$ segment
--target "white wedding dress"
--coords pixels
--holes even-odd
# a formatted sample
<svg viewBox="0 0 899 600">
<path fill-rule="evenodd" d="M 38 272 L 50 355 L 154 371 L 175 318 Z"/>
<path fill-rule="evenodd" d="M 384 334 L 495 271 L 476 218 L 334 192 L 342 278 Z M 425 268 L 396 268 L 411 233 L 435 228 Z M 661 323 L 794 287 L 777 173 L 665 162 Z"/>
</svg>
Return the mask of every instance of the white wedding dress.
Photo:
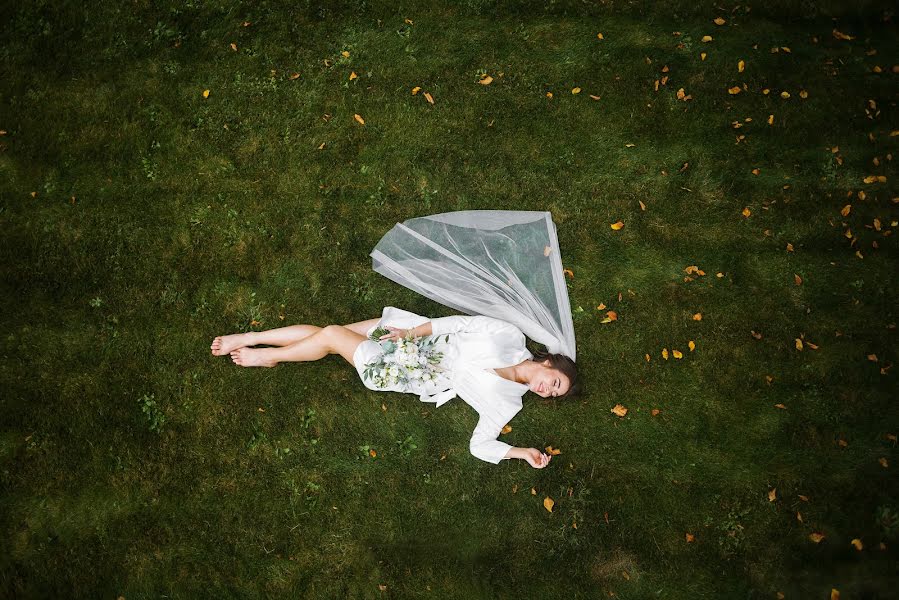
<svg viewBox="0 0 899 600">
<path fill-rule="evenodd" d="M 444 371 L 437 381 L 426 384 L 399 384 L 380 389 L 362 376 L 365 364 L 375 359 L 382 351 L 380 343 L 370 340 L 361 341 L 354 354 L 353 362 L 365 385 L 373 390 L 418 394 L 420 401 L 432 403 L 439 407 L 458 395 L 478 412 L 480 416 L 469 446 L 472 455 L 495 464 L 504 458 L 511 445 L 497 440 L 502 428 L 522 409 L 522 396 L 530 389 L 528 385 L 503 378 L 494 370 L 516 365 L 534 357 L 526 348 L 524 334 L 514 325 L 491 317 L 458 315 L 431 319 L 397 308 L 388 306 L 384 308 L 380 322 L 368 331 L 369 336 L 378 326 L 387 325 L 402 328 L 410 328 L 431 321 L 432 337 L 448 337 L 448 341 L 434 345 L 445 354 L 439 365 Z"/>
</svg>

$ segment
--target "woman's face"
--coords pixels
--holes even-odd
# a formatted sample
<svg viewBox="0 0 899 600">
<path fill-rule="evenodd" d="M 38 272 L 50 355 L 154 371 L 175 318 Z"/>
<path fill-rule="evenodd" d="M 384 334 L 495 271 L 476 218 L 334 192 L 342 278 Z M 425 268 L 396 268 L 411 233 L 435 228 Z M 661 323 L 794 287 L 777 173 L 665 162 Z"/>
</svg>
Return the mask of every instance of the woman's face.
<svg viewBox="0 0 899 600">
<path fill-rule="evenodd" d="M 554 397 L 566 394 L 570 386 L 570 380 L 560 371 L 550 366 L 551 362 L 547 359 L 543 363 L 539 363 L 540 367 L 536 374 L 529 382 L 529 386 L 532 391 L 542 397 Z"/>
</svg>

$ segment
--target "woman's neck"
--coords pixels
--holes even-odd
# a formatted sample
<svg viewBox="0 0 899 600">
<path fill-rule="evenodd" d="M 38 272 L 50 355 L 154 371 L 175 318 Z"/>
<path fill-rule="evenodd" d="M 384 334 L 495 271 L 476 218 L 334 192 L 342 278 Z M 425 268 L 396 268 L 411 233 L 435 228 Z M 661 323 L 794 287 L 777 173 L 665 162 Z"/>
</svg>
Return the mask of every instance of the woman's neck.
<svg viewBox="0 0 899 600">
<path fill-rule="evenodd" d="M 526 360 L 516 365 L 503 368 L 495 368 L 494 370 L 497 374 L 505 379 L 522 384 L 527 384 L 529 380 L 526 377 L 525 366 L 528 361 Z"/>
</svg>

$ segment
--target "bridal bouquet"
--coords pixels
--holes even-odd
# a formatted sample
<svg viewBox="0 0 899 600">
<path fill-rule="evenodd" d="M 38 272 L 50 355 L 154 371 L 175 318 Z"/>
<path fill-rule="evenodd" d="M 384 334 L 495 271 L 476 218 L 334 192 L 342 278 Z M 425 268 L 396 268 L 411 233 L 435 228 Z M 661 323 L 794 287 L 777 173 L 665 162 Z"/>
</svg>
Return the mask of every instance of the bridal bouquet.
<svg viewBox="0 0 899 600">
<path fill-rule="evenodd" d="M 442 369 L 438 366 L 443 357 L 443 353 L 435 350 L 434 346 L 438 340 L 438 337 L 415 338 L 410 334 L 396 341 L 378 339 L 389 332 L 386 328 L 378 327 L 372 333 L 369 339 L 380 344 L 383 353 L 375 360 L 366 364 L 362 376 L 372 381 L 378 387 L 382 388 L 402 382 L 405 384 L 424 383 L 435 380 Z M 446 341 L 450 336 L 446 335 Z"/>
</svg>

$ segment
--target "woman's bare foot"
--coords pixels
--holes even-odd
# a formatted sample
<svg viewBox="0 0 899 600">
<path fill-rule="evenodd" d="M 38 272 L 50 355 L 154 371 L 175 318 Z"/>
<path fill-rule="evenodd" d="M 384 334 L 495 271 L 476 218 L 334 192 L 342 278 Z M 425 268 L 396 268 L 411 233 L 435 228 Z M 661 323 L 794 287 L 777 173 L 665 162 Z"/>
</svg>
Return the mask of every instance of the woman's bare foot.
<svg viewBox="0 0 899 600">
<path fill-rule="evenodd" d="M 271 349 L 256 349 L 244 347 L 231 352 L 231 357 L 235 364 L 246 367 L 260 366 L 263 367 L 273 367 L 277 365 L 277 361 L 270 358 Z"/>
<path fill-rule="evenodd" d="M 253 345 L 251 341 L 250 336 L 246 333 L 241 334 L 234 334 L 216 337 L 211 344 L 211 350 L 213 355 L 222 356 L 230 353 L 238 349 L 246 346 Z"/>
</svg>

